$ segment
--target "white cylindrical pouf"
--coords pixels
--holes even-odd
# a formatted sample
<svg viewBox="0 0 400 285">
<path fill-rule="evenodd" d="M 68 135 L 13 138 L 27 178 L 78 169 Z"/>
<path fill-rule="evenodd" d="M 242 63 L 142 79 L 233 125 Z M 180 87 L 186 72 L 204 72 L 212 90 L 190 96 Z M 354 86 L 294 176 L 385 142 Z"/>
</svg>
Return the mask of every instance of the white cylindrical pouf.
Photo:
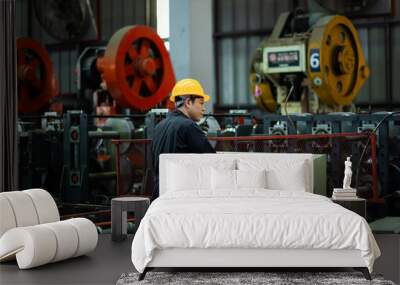
<svg viewBox="0 0 400 285">
<path fill-rule="evenodd" d="M 35 225 L 37 226 L 21 227 L 12 229 L 5 233 L 0 240 L 0 252 L 4 257 L 4 253 L 12 254 L 16 253 L 17 262 L 20 269 L 28 269 L 49 263 L 55 257 L 57 245 L 55 233 L 50 229 L 41 225 Z"/>
<path fill-rule="evenodd" d="M 39 223 L 37 212 L 32 200 L 29 195 L 21 191 L 12 191 L 8 192 L 2 192 L 3 197 L 7 198 L 13 210 L 15 217 L 17 227 L 22 227 L 36 225 Z"/>
<path fill-rule="evenodd" d="M 60 218 L 57 206 L 52 196 L 46 191 L 42 189 L 30 189 L 22 191 L 30 196 L 35 206 L 38 215 L 39 223 L 40 224 L 55 222 L 60 220 Z"/>
<path fill-rule="evenodd" d="M 46 227 L 52 230 L 56 237 L 57 247 L 55 256 L 51 262 L 55 262 L 59 261 L 73 257 L 76 252 L 78 248 L 78 234 L 74 228 L 71 224 L 64 221 L 59 222 L 55 222 L 41 225 L 41 226 Z"/>
<path fill-rule="evenodd" d="M 2 196 L 2 193 L 0 193 L 0 238 L 6 232 L 10 229 L 15 228 L 16 226 L 16 221 L 14 213 L 10 203 L 7 198 Z"/>
<path fill-rule="evenodd" d="M 78 242 L 78 248 L 74 256 L 75 257 L 88 253 L 92 251 L 96 248 L 98 240 L 98 235 L 97 230 L 93 222 L 85 218 L 72 218 L 74 219 L 65 220 L 65 222 L 70 223 L 76 230 L 78 234 L 79 241 Z"/>
</svg>

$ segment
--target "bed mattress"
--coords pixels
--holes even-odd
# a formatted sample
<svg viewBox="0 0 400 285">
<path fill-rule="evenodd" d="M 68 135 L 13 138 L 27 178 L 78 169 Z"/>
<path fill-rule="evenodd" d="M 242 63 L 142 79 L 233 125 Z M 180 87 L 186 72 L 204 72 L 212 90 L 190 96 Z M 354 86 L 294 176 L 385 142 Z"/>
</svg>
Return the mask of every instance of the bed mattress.
<svg viewBox="0 0 400 285">
<path fill-rule="evenodd" d="M 173 192 L 164 194 L 153 202 L 142 220 L 132 243 L 132 261 L 136 269 L 141 273 L 152 260 L 156 250 L 171 249 L 306 249 L 359 250 L 366 266 L 372 272 L 374 260 L 381 254 L 368 224 L 362 217 L 334 203 L 328 198 L 307 192 L 258 189 L 247 189 L 239 191 L 228 192 L 219 194 L 193 191 Z"/>
</svg>

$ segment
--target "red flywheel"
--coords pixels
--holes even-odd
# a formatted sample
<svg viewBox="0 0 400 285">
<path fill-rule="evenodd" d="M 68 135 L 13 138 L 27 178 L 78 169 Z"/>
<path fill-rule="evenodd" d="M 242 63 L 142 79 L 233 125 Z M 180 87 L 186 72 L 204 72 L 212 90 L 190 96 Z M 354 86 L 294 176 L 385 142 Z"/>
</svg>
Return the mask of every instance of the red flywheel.
<svg viewBox="0 0 400 285">
<path fill-rule="evenodd" d="M 51 98 L 57 95 L 59 91 L 51 60 L 45 48 L 38 42 L 29 38 L 17 38 L 17 64 L 18 86 L 18 112 L 23 113 L 37 112 L 40 111 L 48 105 Z"/>
<path fill-rule="evenodd" d="M 151 27 L 137 25 L 139 26 L 128 26 L 121 29 L 114 34 L 107 45 L 106 51 L 103 57 L 98 59 L 97 66 L 102 75 L 103 79 L 106 83 L 107 88 L 113 98 L 123 107 L 132 108 L 143 111 L 150 109 L 163 101 L 172 89 L 175 83 L 175 77 L 169 56 L 163 41 Z"/>
</svg>

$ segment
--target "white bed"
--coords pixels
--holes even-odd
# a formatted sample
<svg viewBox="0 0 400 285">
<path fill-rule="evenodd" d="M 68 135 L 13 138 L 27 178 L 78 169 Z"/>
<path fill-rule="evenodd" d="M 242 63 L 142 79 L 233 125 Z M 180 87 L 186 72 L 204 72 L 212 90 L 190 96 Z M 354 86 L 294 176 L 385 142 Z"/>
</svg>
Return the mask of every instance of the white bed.
<svg viewBox="0 0 400 285">
<path fill-rule="evenodd" d="M 326 197 L 312 194 L 312 156 L 308 154 L 233 154 L 174 154 L 160 155 L 160 197 L 152 203 L 139 227 L 132 244 L 132 262 L 143 278 L 147 270 L 156 267 L 350 267 L 363 269 L 364 274 L 368 279 L 373 266 L 374 260 L 381 254 L 367 222 L 360 216 L 332 202 Z M 260 183 L 264 183 L 264 177 L 267 184 L 261 187 Z"/>
</svg>

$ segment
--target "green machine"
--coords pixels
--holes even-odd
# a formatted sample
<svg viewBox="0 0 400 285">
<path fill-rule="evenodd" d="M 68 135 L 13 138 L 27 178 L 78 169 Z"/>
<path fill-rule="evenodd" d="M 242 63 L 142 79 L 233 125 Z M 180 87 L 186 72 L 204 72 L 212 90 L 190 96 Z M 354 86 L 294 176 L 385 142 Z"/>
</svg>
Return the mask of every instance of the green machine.
<svg viewBox="0 0 400 285">
<path fill-rule="evenodd" d="M 92 121 L 94 118 L 89 116 L 81 111 L 70 111 L 65 114 L 63 119 L 64 127 L 64 148 L 63 183 L 65 187 L 61 193 L 61 200 L 65 203 L 85 203 L 89 201 L 93 201 L 94 196 L 101 196 L 105 198 L 110 195 L 115 194 L 115 181 L 116 177 L 115 156 L 116 156 L 114 147 L 111 142 L 112 139 L 133 139 L 135 134 L 133 122 L 126 118 L 107 118 L 103 126 L 97 128 Z M 129 151 L 130 144 L 125 142 L 121 147 L 122 154 Z M 128 164 L 125 168 L 124 169 L 130 168 Z"/>
<path fill-rule="evenodd" d="M 89 196 L 88 189 L 88 155 L 89 151 L 88 146 L 88 120 L 87 115 L 81 111 L 70 111 L 64 115 L 64 163 L 63 170 L 65 181 L 65 190 L 61 192 L 61 198 L 63 202 L 76 203 L 80 203 L 88 200 Z"/>
</svg>

